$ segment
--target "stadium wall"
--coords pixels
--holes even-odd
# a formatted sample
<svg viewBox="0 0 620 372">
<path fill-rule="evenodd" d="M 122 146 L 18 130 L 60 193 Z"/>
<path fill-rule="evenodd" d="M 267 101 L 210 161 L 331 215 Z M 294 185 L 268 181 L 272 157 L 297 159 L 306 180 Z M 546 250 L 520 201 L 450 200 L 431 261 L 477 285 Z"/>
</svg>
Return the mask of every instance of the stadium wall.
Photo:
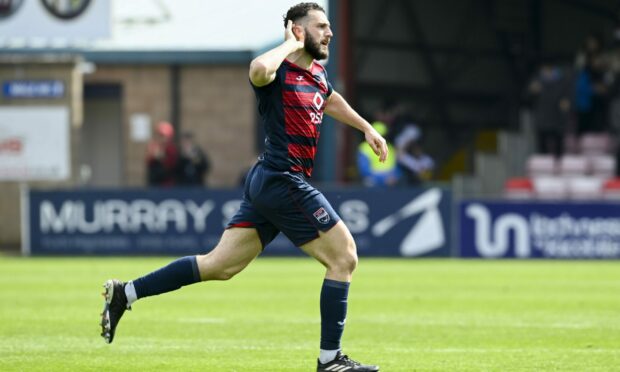
<svg viewBox="0 0 620 372">
<path fill-rule="evenodd" d="M 207 153 L 212 163 L 212 169 L 208 179 L 208 185 L 215 187 L 229 187 L 237 185 L 240 175 L 256 157 L 254 146 L 255 125 L 254 114 L 255 106 L 253 94 L 247 79 L 247 66 L 223 66 L 183 66 L 180 70 L 180 122 L 179 129 L 183 131 L 188 130 L 194 133 L 197 141 Z M 103 65 L 93 74 L 85 76 L 85 84 L 120 84 L 123 92 L 122 97 L 122 127 L 124 151 L 124 186 L 145 186 L 145 156 L 147 142 L 140 142 L 132 140 L 129 132 L 132 114 L 145 114 L 149 116 L 153 126 L 162 121 L 171 121 L 172 109 L 170 96 L 171 88 L 171 70 L 169 65 Z"/>
<path fill-rule="evenodd" d="M 212 167 L 207 181 L 210 187 L 234 187 L 238 185 L 240 177 L 258 155 L 255 146 L 256 125 L 254 96 L 247 80 L 247 55 L 228 57 L 217 54 L 191 55 L 173 60 L 170 54 L 147 55 L 148 60 L 144 61 L 144 54 L 121 56 L 125 61 L 104 61 L 95 65 L 93 71 L 83 72 L 83 57 L 68 54 L 56 53 L 46 54 L 27 53 L 0 55 L 0 81 L 5 82 L 17 80 L 36 81 L 56 81 L 64 83 L 65 91 L 61 97 L 12 99 L 4 94 L 0 97 L 0 107 L 22 107 L 43 106 L 66 107 L 70 113 L 70 177 L 61 181 L 22 180 L 23 184 L 39 189 L 77 187 L 102 187 L 81 174 L 84 165 L 88 165 L 93 175 L 100 171 L 94 164 L 87 164 L 84 156 L 91 150 L 82 142 L 90 123 L 83 119 L 97 114 L 84 111 L 83 88 L 114 85 L 119 87 L 121 114 L 117 120 L 106 122 L 110 129 L 119 132 L 121 145 L 109 146 L 120 149 L 121 156 L 118 165 L 119 180 L 117 184 L 107 179 L 105 186 L 126 187 L 145 187 L 145 157 L 147 141 L 133 139 L 131 133 L 132 117 L 137 114 L 148 117 L 152 132 L 159 121 L 172 121 L 173 111 L 177 109 L 177 129 L 181 131 L 192 130 L 198 143 L 210 156 Z M 0 248 L 17 247 L 20 243 L 19 183 L 10 179 L 0 179 Z M 174 107 L 171 95 L 173 81 L 172 66 L 178 69 L 178 107 Z M 95 60 L 103 58 L 95 55 L 85 57 Z M 99 162 L 110 166 L 105 157 Z"/>
<path fill-rule="evenodd" d="M 74 170 L 78 167 L 79 161 L 77 149 L 79 145 L 79 134 L 82 122 L 82 76 L 77 69 L 80 59 L 72 56 L 60 55 L 46 55 L 31 57 L 8 55 L 0 55 L 0 83 L 7 84 L 13 81 L 60 81 L 64 83 L 64 93 L 58 97 L 32 97 L 14 98 L 5 93 L 0 96 L 0 108 L 25 108 L 33 106 L 42 107 L 66 107 L 70 113 L 69 133 L 69 167 Z M 33 187 L 41 188 L 60 187 L 68 187 L 74 185 L 76 181 L 76 175 L 72 174 L 68 179 L 61 181 L 29 180 L 30 176 L 8 177 L 0 176 L 0 248 L 8 247 L 17 247 L 20 242 L 20 184 L 27 183 Z M 27 138 L 21 138 L 22 146 L 27 146 Z M 4 137 L 0 134 L 0 140 Z"/>
</svg>

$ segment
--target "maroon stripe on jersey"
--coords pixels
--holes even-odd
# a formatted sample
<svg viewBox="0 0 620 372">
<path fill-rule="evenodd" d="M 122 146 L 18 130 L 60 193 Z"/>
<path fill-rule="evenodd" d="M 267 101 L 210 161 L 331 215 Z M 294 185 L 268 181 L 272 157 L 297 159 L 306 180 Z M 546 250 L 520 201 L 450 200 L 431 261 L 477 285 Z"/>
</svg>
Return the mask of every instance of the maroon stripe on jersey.
<svg viewBox="0 0 620 372">
<path fill-rule="evenodd" d="M 283 91 L 283 106 L 304 107 L 312 108 L 317 110 L 317 104 L 322 109 L 325 104 L 325 100 L 320 94 L 317 98 L 315 93 L 308 93 L 296 91 Z"/>
<path fill-rule="evenodd" d="M 239 223 L 232 224 L 228 227 L 237 227 L 244 228 L 253 227 L 256 225 L 252 222 L 237 222 Z"/>
<path fill-rule="evenodd" d="M 306 176 L 310 177 L 312 173 L 313 169 L 312 167 L 309 168 L 301 166 L 302 165 L 294 165 L 292 166 L 291 166 L 290 170 L 294 172 L 303 172 Z"/>
<path fill-rule="evenodd" d="M 316 84 L 313 79 L 302 72 L 299 72 L 287 71 L 285 75 L 285 82 L 283 82 L 287 85 L 314 85 Z"/>
<path fill-rule="evenodd" d="M 285 124 L 285 128 L 286 134 L 314 138 L 316 138 L 318 134 L 317 126 L 310 121 L 310 116 L 306 109 L 286 108 L 284 108 Z M 319 114 L 311 113 L 315 116 Z"/>
<path fill-rule="evenodd" d="M 316 152 L 316 146 L 310 146 L 294 144 L 288 144 L 288 153 L 290 157 L 299 158 L 314 159 Z"/>
</svg>

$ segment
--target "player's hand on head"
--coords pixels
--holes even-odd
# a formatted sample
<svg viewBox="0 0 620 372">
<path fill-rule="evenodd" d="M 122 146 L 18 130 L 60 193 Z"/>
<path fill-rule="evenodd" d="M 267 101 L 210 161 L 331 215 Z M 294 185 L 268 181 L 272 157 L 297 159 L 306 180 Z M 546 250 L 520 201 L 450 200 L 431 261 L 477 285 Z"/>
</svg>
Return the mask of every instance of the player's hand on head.
<svg viewBox="0 0 620 372">
<path fill-rule="evenodd" d="M 365 138 L 368 143 L 379 158 L 380 162 L 384 162 L 387 158 L 388 154 L 388 148 L 386 140 L 373 128 L 365 133 Z"/>
<path fill-rule="evenodd" d="M 285 41 L 294 40 L 298 42 L 298 46 L 300 49 L 304 47 L 304 36 L 303 32 L 300 28 L 300 26 L 294 25 L 292 21 L 290 19 L 287 23 L 287 26 L 285 32 Z M 294 28 L 298 29 L 294 31 Z"/>
</svg>

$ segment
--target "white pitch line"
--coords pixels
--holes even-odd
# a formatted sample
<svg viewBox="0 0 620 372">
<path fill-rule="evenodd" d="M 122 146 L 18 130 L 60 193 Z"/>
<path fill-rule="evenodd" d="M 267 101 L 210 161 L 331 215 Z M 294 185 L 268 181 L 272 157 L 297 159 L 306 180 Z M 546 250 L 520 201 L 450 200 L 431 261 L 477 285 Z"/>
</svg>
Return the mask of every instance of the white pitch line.
<svg viewBox="0 0 620 372">
<path fill-rule="evenodd" d="M 177 321 L 181 323 L 188 323 L 207 324 L 222 324 L 226 322 L 226 320 L 222 318 L 181 318 L 177 320 Z"/>
<path fill-rule="evenodd" d="M 423 353 L 493 353 L 554 353 L 556 354 L 561 352 L 564 353 L 589 354 L 620 354 L 620 350 L 614 349 L 599 349 L 593 348 L 585 349 L 569 349 L 563 348 L 559 349 L 537 348 L 494 348 L 496 349 L 488 348 L 385 348 L 380 349 L 389 352 Z"/>
</svg>

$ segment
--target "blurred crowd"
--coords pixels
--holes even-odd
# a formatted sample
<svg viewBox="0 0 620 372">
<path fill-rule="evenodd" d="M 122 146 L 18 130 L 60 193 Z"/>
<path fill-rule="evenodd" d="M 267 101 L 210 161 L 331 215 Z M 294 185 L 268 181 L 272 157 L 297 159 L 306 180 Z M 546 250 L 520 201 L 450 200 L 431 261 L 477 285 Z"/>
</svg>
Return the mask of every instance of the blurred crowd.
<svg viewBox="0 0 620 372">
<path fill-rule="evenodd" d="M 209 157 L 196 142 L 192 132 L 184 132 L 180 135 L 179 142 L 175 141 L 174 128 L 169 122 L 162 122 L 157 125 L 154 137 L 148 144 L 146 157 L 147 177 L 147 185 L 152 186 L 168 187 L 177 186 L 204 186 L 210 168 Z"/>
<path fill-rule="evenodd" d="M 525 92 L 526 103 L 531 107 L 537 143 L 537 152 L 543 154 L 551 154 L 559 157 L 564 154 L 578 152 L 579 140 L 589 134 L 598 134 L 608 136 L 611 143 L 616 143 L 620 129 L 620 27 L 618 27 L 611 44 L 606 47 L 601 36 L 596 34 L 588 35 L 580 48 L 572 65 L 562 66 L 548 62 L 543 62 L 529 83 Z M 617 146 L 611 146 L 610 151 L 615 152 L 620 164 L 620 152 Z"/>
<path fill-rule="evenodd" d="M 385 102 L 374 114 L 373 126 L 388 142 L 389 158 L 382 164 L 368 144 L 364 141 L 359 145 L 357 153 L 357 166 L 359 175 L 363 184 L 370 187 L 393 186 L 416 186 L 432 179 L 435 168 L 434 160 L 424 151 L 422 143 L 422 130 L 401 107 L 392 102 Z"/>
</svg>

